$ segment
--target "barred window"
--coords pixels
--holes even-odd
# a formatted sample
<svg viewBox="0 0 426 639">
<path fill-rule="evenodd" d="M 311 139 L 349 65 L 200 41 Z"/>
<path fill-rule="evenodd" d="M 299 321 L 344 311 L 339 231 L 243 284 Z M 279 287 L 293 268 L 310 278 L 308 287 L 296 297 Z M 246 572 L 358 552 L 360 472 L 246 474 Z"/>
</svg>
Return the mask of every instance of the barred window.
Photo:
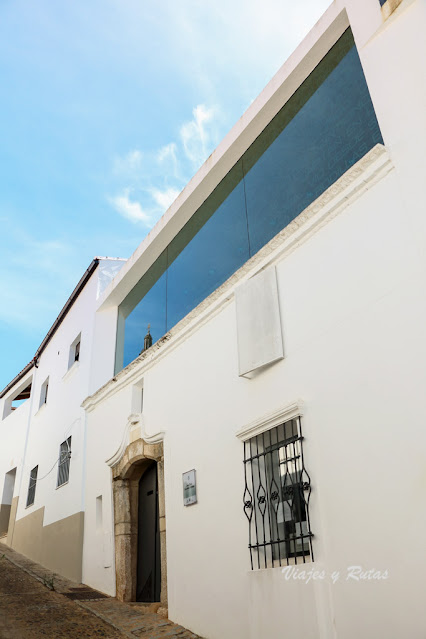
<svg viewBox="0 0 426 639">
<path fill-rule="evenodd" d="M 304 465 L 302 442 L 301 421 L 297 418 L 275 427 L 244 442 L 244 464 L 245 472 L 244 509 L 249 525 L 249 546 L 252 569 L 280 566 L 292 563 L 305 563 L 309 558 L 313 561 L 312 540 L 309 517 L 309 503 L 311 491 L 311 481 Z"/>
<path fill-rule="evenodd" d="M 70 437 L 62 443 L 61 442 L 59 454 L 58 472 L 57 487 L 61 486 L 67 483 L 69 479 L 69 473 L 71 453 L 71 437 Z"/>
<path fill-rule="evenodd" d="M 38 470 L 38 465 L 32 469 L 30 473 L 29 485 L 28 490 L 27 498 L 26 507 L 30 506 L 34 504 L 36 487 L 37 478 Z"/>
</svg>

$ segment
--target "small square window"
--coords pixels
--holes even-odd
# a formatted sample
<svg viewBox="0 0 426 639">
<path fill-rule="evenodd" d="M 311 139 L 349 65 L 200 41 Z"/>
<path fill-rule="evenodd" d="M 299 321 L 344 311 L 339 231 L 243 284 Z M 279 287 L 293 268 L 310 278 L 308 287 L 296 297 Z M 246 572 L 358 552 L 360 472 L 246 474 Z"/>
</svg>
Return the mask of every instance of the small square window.
<svg viewBox="0 0 426 639">
<path fill-rule="evenodd" d="M 256 569 L 287 565 L 291 563 L 305 563 L 308 559 L 313 560 L 312 543 L 309 516 L 309 502 L 311 490 L 311 481 L 304 464 L 300 417 L 279 425 L 244 442 L 245 487 L 243 499 L 244 504 L 243 508 L 249 523 L 249 545 L 252 569 Z"/>
<path fill-rule="evenodd" d="M 69 475 L 71 452 L 71 436 L 60 445 L 58 466 L 58 470 L 57 487 L 61 486 L 67 483 L 69 479 Z"/>
<path fill-rule="evenodd" d="M 30 473 L 29 485 L 28 490 L 26 506 L 30 506 L 34 504 L 36 487 L 38 470 L 38 465 L 32 469 Z"/>
<path fill-rule="evenodd" d="M 81 335 L 81 332 L 75 339 L 71 345 L 70 348 L 69 352 L 68 369 L 69 369 L 73 366 L 75 362 L 79 362 L 80 360 Z"/>
<path fill-rule="evenodd" d="M 47 403 L 49 384 L 49 379 L 48 377 L 42 385 L 40 395 L 40 400 L 39 407 L 40 409 L 43 405 Z"/>
</svg>

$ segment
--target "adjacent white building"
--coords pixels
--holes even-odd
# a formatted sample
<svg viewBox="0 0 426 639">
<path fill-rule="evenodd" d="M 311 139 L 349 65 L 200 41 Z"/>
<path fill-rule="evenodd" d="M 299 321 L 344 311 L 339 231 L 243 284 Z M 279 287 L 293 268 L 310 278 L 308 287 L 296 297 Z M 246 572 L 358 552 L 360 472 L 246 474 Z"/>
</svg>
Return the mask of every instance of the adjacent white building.
<svg viewBox="0 0 426 639">
<path fill-rule="evenodd" d="M 105 287 L 125 261 L 108 258 L 95 258 L 85 272 L 32 360 L 2 392 L 0 402 L 0 466 L 4 481 L 0 511 L 0 534 L 8 545 L 54 571 L 76 580 L 81 581 L 84 520 L 84 487 L 86 467 L 85 441 L 86 437 L 85 413 L 80 405 L 89 392 L 96 330 L 96 303 Z"/>
<path fill-rule="evenodd" d="M 102 292 L 97 286 L 102 262 L 92 272 L 39 356 L 2 394 L 0 473 L 5 476 L 0 521 L 7 543 L 53 569 L 124 600 L 159 602 L 171 619 L 210 639 L 277 639 L 284 636 L 332 639 L 425 637 L 426 625 L 422 611 L 425 556 L 421 540 L 424 527 L 425 416 L 426 302 L 424 294 L 426 229 L 422 156 L 426 135 L 425 41 L 426 5 L 422 0 L 336 0 L 191 181 L 147 237 Z M 11 404 L 31 383 L 30 399 L 8 415 Z"/>
</svg>

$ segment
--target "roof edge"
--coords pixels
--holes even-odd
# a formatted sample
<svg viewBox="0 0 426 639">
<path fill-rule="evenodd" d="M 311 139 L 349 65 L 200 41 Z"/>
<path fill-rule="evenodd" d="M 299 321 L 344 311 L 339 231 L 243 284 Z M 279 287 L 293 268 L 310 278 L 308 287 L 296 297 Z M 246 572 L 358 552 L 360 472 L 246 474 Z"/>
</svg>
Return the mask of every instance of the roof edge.
<svg viewBox="0 0 426 639">
<path fill-rule="evenodd" d="M 32 367 L 37 367 L 37 362 L 40 356 L 64 319 L 79 295 L 96 269 L 101 259 L 112 259 L 110 258 L 105 258 L 95 257 L 86 270 L 74 289 L 63 307 L 40 345 L 36 351 L 33 358 L 22 370 L 0 393 L 0 398 L 4 397 L 9 391 L 18 382 L 27 374 Z"/>
<path fill-rule="evenodd" d="M 32 360 L 31 360 L 18 374 L 0 393 L 0 398 L 1 398 L 8 393 L 10 389 L 18 383 L 34 366 L 36 361 Z"/>
<path fill-rule="evenodd" d="M 46 335 L 44 339 L 35 353 L 34 360 L 37 360 L 53 336 L 65 317 L 77 298 L 96 269 L 101 258 L 95 257 L 90 264 L 72 292 L 70 296 L 61 310 L 53 324 Z"/>
</svg>

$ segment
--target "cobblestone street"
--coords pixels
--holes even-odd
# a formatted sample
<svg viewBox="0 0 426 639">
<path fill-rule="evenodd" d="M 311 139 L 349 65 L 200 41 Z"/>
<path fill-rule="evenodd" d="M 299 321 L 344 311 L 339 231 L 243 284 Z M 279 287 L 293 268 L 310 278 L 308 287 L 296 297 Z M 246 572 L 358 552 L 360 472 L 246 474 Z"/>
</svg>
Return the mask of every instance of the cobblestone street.
<svg viewBox="0 0 426 639">
<path fill-rule="evenodd" d="M 57 576 L 0 543 L 0 639 L 60 639 L 91 638 L 120 639 L 124 637 L 151 639 L 169 638 L 186 639 L 199 639 L 198 636 L 139 605 L 129 605 L 95 591 L 81 584 L 77 584 Z"/>
</svg>

